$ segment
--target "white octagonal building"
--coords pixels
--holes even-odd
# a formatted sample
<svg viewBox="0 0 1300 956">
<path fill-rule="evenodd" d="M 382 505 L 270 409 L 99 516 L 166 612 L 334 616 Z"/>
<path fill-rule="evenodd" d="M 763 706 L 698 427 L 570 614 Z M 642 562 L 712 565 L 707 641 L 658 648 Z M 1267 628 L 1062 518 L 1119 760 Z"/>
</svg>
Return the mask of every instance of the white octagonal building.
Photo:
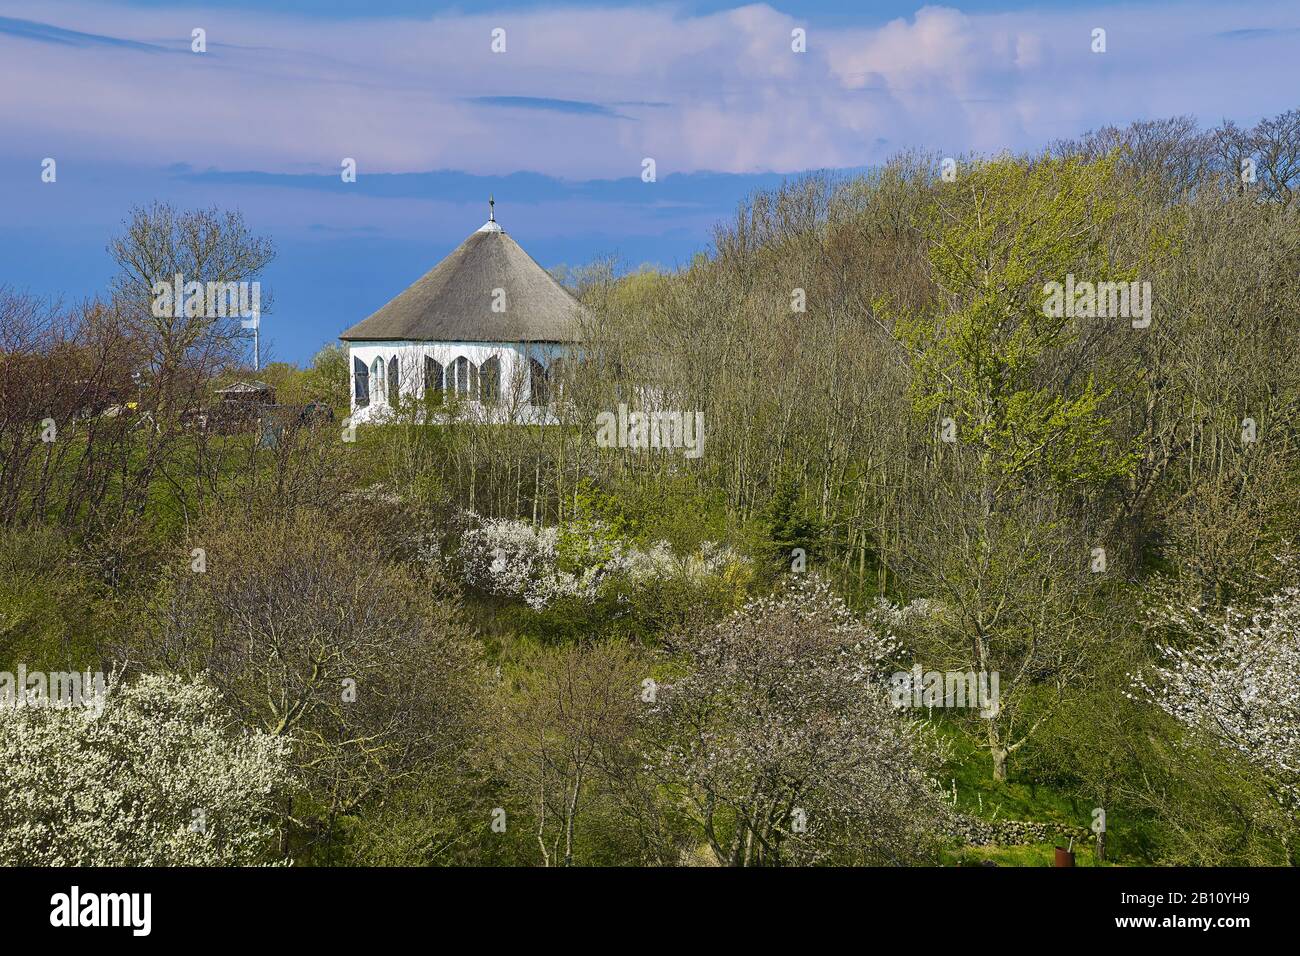
<svg viewBox="0 0 1300 956">
<path fill-rule="evenodd" d="M 340 336 L 350 351 L 352 423 L 361 424 L 386 420 L 401 401 L 422 398 L 435 404 L 454 403 L 488 420 L 542 423 L 555 420 L 550 413 L 552 378 L 558 377 L 559 365 L 581 341 L 582 307 L 577 299 L 525 252 L 495 221 L 494 210 L 488 221 L 413 285 Z"/>
</svg>

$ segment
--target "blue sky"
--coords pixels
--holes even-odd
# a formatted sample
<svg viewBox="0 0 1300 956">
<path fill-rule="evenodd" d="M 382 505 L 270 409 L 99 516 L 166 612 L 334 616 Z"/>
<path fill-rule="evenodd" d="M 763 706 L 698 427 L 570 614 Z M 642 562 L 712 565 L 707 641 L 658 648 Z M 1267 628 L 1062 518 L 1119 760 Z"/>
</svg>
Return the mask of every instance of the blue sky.
<svg viewBox="0 0 1300 956">
<path fill-rule="evenodd" d="M 1245 125 L 1299 105 L 1300 6 L 1292 2 L 1108 4 L 977 2 L 925 6 L 901 1 L 734 4 L 710 0 L 669 4 L 356 2 L 352 0 L 225 0 L 193 5 L 154 0 L 114 3 L 0 1 L 0 281 L 42 295 L 77 300 L 103 290 L 112 269 L 103 248 L 134 204 L 162 198 L 181 206 L 240 208 L 256 230 L 273 238 L 280 254 L 264 278 L 276 300 L 262 327 L 276 357 L 299 362 L 399 292 L 481 224 L 492 192 L 503 224 L 543 266 L 578 265 L 603 257 L 673 266 L 708 248 L 713 227 L 745 194 L 807 169 L 863 169 L 907 148 L 947 155 L 1031 149 L 1106 124 L 1188 113 L 1211 125 L 1227 117 Z M 358 182 L 340 181 L 342 158 L 357 159 Z M 57 183 L 40 182 L 44 157 L 57 159 Z M 191 53 L 191 30 L 207 30 L 207 53 Z M 1090 52 L 1095 27 L 1107 31 L 1107 53 Z M 657 182 L 641 182 L 643 158 L 655 158 Z M 790 50 L 796 27 L 807 32 L 807 53 Z M 505 29 L 505 53 L 490 49 L 496 28 Z"/>
</svg>

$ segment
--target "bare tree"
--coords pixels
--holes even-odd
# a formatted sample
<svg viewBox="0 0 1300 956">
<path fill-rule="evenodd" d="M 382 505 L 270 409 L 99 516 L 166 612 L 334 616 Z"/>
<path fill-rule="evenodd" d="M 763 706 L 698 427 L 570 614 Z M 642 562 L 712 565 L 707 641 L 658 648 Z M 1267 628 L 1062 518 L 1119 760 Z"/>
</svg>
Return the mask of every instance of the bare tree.
<svg viewBox="0 0 1300 956">
<path fill-rule="evenodd" d="M 302 510 L 289 517 L 205 524 L 190 540 L 196 550 L 166 576 L 167 584 L 155 606 L 156 627 L 151 641 L 138 650 L 149 662 L 186 673 L 206 672 L 248 723 L 294 741 L 297 760 L 311 786 L 311 792 L 329 818 L 379 798 L 402 781 L 457 764 L 472 736 L 480 707 L 479 658 L 450 589 L 435 577 L 420 575 L 386 559 L 378 540 L 352 538 L 323 514 Z"/>
<path fill-rule="evenodd" d="M 526 656 L 503 693 L 497 743 L 511 786 L 533 814 L 537 844 L 544 865 L 575 863 L 575 838 L 584 812 L 591 802 L 610 792 L 609 770 L 616 765 L 626 765 L 634 752 L 632 744 L 644 671 L 626 648 L 614 645 L 595 644 L 539 650 Z"/>
</svg>

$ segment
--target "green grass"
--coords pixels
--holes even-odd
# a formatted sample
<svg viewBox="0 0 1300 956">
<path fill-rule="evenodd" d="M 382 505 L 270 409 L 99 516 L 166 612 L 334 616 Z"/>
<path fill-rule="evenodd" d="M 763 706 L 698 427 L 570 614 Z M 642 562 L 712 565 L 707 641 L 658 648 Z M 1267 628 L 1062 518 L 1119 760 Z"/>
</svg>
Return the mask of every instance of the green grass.
<svg viewBox="0 0 1300 956">
<path fill-rule="evenodd" d="M 993 862 L 1000 866 L 1026 867 L 1055 866 L 1055 846 L 1050 843 L 1020 846 L 965 847 L 943 853 L 944 865 L 957 866 L 979 866 L 986 862 Z M 1085 867 L 1117 865 L 1109 860 L 1100 864 L 1096 861 L 1092 846 L 1075 843 L 1075 866 Z"/>
<path fill-rule="evenodd" d="M 939 722 L 937 730 L 950 747 L 951 755 L 939 774 L 940 782 L 950 800 L 955 780 L 957 794 L 956 809 L 966 815 L 983 819 L 1030 821 L 1089 828 L 1093 803 L 1062 786 L 1032 781 L 1018 775 L 1016 762 L 1010 764 L 1008 782 L 993 781 L 989 755 L 953 726 Z M 956 848 L 946 855 L 946 861 L 953 865 L 977 865 L 989 859 L 1003 866 L 1054 866 L 1053 843 L 1021 846 Z M 1130 820 L 1124 813 L 1110 812 L 1108 818 L 1107 865 L 1144 865 L 1149 861 L 1138 852 L 1138 845 L 1144 841 L 1150 820 Z M 1076 866 L 1096 866 L 1091 840 L 1085 844 L 1075 841 Z M 1061 845 L 1069 838 L 1062 836 Z"/>
</svg>

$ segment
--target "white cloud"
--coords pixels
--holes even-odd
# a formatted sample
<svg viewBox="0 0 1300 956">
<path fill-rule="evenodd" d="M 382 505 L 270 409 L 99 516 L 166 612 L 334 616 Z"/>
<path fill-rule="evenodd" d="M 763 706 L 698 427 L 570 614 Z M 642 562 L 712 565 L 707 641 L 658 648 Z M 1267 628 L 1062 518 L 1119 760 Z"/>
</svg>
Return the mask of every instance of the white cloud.
<svg viewBox="0 0 1300 956">
<path fill-rule="evenodd" d="M 524 169 L 572 178 L 637 176 L 642 156 L 655 156 L 661 173 L 702 169 L 740 172 L 867 164 L 909 145 L 951 153 L 1030 148 L 1105 123 L 1190 111 L 1212 122 L 1226 115 L 1246 122 L 1293 106 L 1296 34 L 1240 40 L 1216 35 L 1241 28 L 1296 27 L 1300 17 L 1284 4 L 1160 6 L 985 14 L 933 6 L 874 28 L 823 27 L 758 4 L 704 16 L 687 16 L 674 6 L 445 15 L 421 20 L 370 19 L 320 20 L 246 12 L 201 13 L 56 1 L 10 3 L 3 13 L 69 29 L 167 45 L 174 54 L 39 42 L 0 32 L 7 82 L 0 86 L 0 121 L 16 142 L 47 155 L 82 153 L 156 165 L 185 161 L 201 168 L 274 170 L 335 169 L 343 156 L 355 156 L 363 172 L 457 168 L 492 174 Z M 617 117 L 485 106 L 469 97 L 522 96 L 618 105 Z M 208 30 L 209 55 L 187 52 L 193 26 Z M 1089 53 L 1092 27 L 1107 28 L 1110 53 Z M 792 53 L 789 32 L 797 25 L 808 29 L 808 53 Z M 490 30 L 506 28 L 508 53 L 490 53 Z"/>
</svg>

